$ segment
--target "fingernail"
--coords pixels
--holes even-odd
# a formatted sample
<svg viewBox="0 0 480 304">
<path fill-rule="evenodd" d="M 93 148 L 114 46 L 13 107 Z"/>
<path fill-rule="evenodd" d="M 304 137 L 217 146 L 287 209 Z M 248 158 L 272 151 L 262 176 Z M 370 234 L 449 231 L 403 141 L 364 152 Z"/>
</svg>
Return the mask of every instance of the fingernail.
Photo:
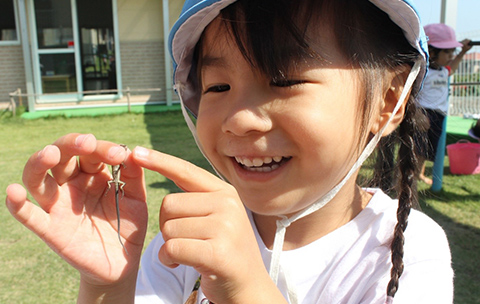
<svg viewBox="0 0 480 304">
<path fill-rule="evenodd" d="M 37 159 L 41 159 L 45 153 L 45 152 L 49 147 L 49 145 L 45 146 L 42 150 L 41 149 L 37 155 Z"/>
<path fill-rule="evenodd" d="M 138 146 L 134 149 L 134 153 L 137 158 L 145 159 L 148 158 L 149 152 L 150 154 L 149 150 L 143 147 Z"/>
<path fill-rule="evenodd" d="M 84 143 L 86 139 L 89 135 L 81 134 L 83 135 L 79 135 L 75 140 L 75 144 L 78 148 L 79 147 Z"/>
<path fill-rule="evenodd" d="M 49 145 L 45 146 L 42 150 L 41 149 L 37 155 L 37 159 L 39 160 L 43 158 L 47 150 L 51 149 L 52 145 Z"/>
<path fill-rule="evenodd" d="M 120 146 L 114 146 L 110 148 L 108 152 L 108 158 L 112 159 L 121 154 L 125 152 L 125 148 L 124 148 Z"/>
</svg>

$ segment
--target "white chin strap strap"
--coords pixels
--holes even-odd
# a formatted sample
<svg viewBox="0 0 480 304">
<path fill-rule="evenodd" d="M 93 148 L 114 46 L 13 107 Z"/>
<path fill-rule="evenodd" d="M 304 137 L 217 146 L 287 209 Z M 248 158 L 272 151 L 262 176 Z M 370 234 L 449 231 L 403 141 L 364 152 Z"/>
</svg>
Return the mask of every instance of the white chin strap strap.
<svg viewBox="0 0 480 304">
<path fill-rule="evenodd" d="M 420 70 L 421 65 L 421 61 L 417 61 L 413 67 L 408 77 L 401 95 L 389 119 L 377 134 L 373 137 L 352 167 L 343 179 L 338 184 L 322 197 L 305 209 L 297 213 L 289 218 L 285 216 L 279 216 L 282 218 L 276 222 L 277 228 L 274 241 L 271 264 L 270 265 L 270 275 L 273 281 L 277 284 L 280 268 L 280 256 L 283 249 L 284 240 L 286 229 L 289 225 L 297 220 L 306 216 L 322 208 L 330 201 L 331 201 L 353 174 L 358 170 L 363 163 L 371 154 L 380 140 L 386 128 L 394 117 L 404 102 Z"/>
<path fill-rule="evenodd" d="M 404 102 L 421 68 L 421 61 L 419 60 L 414 65 L 408 77 L 401 95 L 389 119 L 378 133 L 373 137 L 350 170 L 340 182 L 325 195 L 305 209 L 290 217 L 282 216 L 278 216 L 282 219 L 277 220 L 277 228 L 274 241 L 272 256 L 270 267 L 270 275 L 273 281 L 277 284 L 280 268 L 280 258 L 283 247 L 286 228 L 292 223 L 299 219 L 304 217 L 324 207 L 340 190 L 349 179 L 360 167 L 373 151 L 380 140 L 386 128 L 391 122 L 397 112 Z M 197 136 L 196 127 L 182 102 L 182 111 L 186 122 L 199 148 L 205 156 L 201 145 Z M 220 177 L 223 178 L 215 168 L 212 163 L 210 163 Z"/>
</svg>

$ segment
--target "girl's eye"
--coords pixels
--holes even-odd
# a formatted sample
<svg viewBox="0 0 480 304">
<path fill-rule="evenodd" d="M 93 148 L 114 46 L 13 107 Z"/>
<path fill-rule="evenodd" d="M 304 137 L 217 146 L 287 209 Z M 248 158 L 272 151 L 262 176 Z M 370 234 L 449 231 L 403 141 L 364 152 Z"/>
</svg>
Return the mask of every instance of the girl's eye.
<svg viewBox="0 0 480 304">
<path fill-rule="evenodd" d="M 275 79 L 271 81 L 271 85 L 273 86 L 280 87 L 290 87 L 298 85 L 305 83 L 305 81 L 301 80 L 295 80 L 283 79 L 277 80 L 279 79 Z"/>
<path fill-rule="evenodd" d="M 207 93 L 217 93 L 224 92 L 230 90 L 230 85 L 226 84 L 220 84 L 218 85 L 213 85 L 209 87 L 204 90 L 204 94 Z"/>
</svg>

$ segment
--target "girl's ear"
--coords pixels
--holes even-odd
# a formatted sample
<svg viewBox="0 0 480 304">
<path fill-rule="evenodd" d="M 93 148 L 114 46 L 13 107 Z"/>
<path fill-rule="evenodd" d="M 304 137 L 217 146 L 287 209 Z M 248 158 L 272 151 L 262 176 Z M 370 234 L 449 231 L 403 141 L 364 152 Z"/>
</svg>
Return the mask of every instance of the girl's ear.
<svg viewBox="0 0 480 304">
<path fill-rule="evenodd" d="M 387 73 L 386 79 L 388 79 L 387 86 L 385 86 L 382 93 L 383 98 L 381 99 L 377 109 L 379 114 L 374 116 L 379 118 L 373 123 L 370 130 L 372 134 L 378 133 L 391 117 L 403 91 L 405 83 L 410 71 L 410 68 L 405 68 L 399 74 L 399 71 L 391 71 Z M 382 135 L 383 137 L 388 135 L 394 131 L 402 121 L 404 116 L 406 105 L 409 99 L 410 91 L 400 107 L 387 127 Z"/>
</svg>

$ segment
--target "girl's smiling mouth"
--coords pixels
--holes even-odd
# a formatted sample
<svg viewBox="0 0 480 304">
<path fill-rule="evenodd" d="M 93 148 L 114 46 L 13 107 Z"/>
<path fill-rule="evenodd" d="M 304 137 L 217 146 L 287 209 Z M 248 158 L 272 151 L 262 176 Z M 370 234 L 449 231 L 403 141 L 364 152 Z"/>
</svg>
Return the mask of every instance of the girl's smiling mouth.
<svg viewBox="0 0 480 304">
<path fill-rule="evenodd" d="M 237 156 L 233 159 L 244 169 L 253 172 L 265 172 L 265 173 L 273 171 L 279 168 L 287 162 L 292 158 L 291 156 L 287 157 L 283 156 L 277 156 L 269 157 L 271 156 L 264 157 L 260 157 L 250 158 Z"/>
</svg>

